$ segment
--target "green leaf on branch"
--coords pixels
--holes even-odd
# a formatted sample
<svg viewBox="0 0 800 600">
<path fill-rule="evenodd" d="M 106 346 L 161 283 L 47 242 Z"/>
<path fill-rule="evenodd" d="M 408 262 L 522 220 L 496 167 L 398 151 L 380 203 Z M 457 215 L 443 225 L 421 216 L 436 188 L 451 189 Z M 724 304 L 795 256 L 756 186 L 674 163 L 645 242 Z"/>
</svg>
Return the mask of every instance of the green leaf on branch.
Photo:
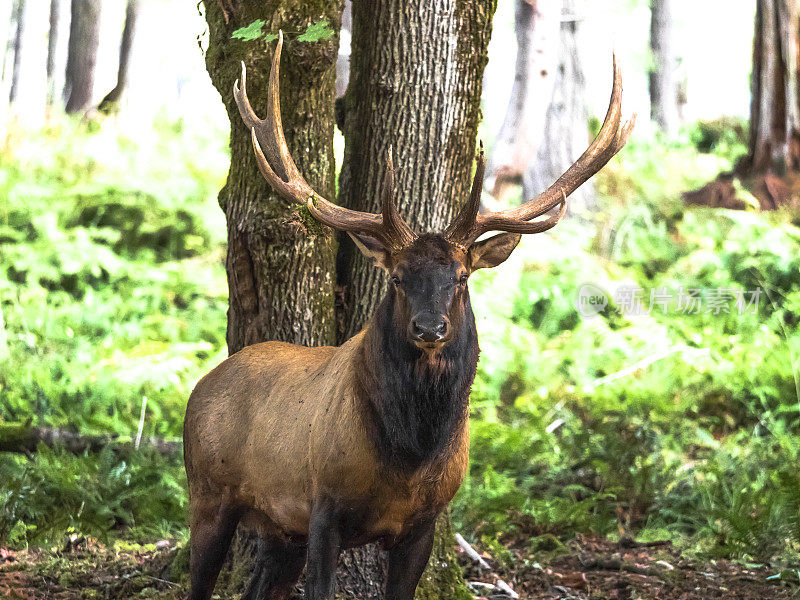
<svg viewBox="0 0 800 600">
<path fill-rule="evenodd" d="M 297 38 L 297 41 L 306 42 L 316 42 L 322 40 L 330 39 L 335 34 L 334 30 L 330 28 L 328 21 L 323 20 L 309 25 L 304 33 Z"/>
<path fill-rule="evenodd" d="M 262 34 L 263 27 L 265 24 L 265 20 L 259 19 L 246 26 L 238 29 L 232 33 L 232 37 L 244 41 L 251 41 L 259 38 Z"/>
</svg>

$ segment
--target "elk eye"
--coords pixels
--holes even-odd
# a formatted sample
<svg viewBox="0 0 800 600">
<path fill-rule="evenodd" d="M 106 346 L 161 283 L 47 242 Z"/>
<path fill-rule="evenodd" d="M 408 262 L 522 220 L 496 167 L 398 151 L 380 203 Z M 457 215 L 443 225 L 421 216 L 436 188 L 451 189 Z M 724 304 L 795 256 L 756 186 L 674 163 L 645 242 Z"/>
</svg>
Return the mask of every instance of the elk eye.
<svg viewBox="0 0 800 600">
<path fill-rule="evenodd" d="M 468 275 L 465 273 L 464 275 L 463 273 L 459 279 L 459 283 L 462 285 L 466 284 L 468 279 Z"/>
<path fill-rule="evenodd" d="M 391 278 L 392 283 L 396 286 L 399 286 L 401 282 L 400 278 L 396 275 L 393 275 Z"/>
</svg>

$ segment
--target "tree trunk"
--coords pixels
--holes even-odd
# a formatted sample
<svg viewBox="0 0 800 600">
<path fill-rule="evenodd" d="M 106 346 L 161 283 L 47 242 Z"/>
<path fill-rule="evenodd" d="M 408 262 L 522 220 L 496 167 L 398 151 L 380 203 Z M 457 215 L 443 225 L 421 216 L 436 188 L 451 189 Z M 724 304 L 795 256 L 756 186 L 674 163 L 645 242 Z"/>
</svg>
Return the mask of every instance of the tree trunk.
<svg viewBox="0 0 800 600">
<path fill-rule="evenodd" d="M 25 0 L 16 0 L 13 13 L 13 17 L 15 25 L 15 31 L 13 41 L 13 60 L 12 75 L 9 92 L 9 102 L 14 103 L 18 92 L 19 74 L 21 61 L 22 41 L 25 19 Z"/>
<path fill-rule="evenodd" d="M 354 2 L 350 83 L 344 98 L 345 157 L 340 178 L 339 202 L 349 208 L 377 212 L 388 150 L 393 147 L 396 176 L 395 200 L 402 215 L 417 231 L 442 230 L 468 196 L 480 113 L 480 95 L 493 14 L 496 6 L 495 0 L 437 0 L 433 2 L 396 0 L 380 3 Z M 338 282 L 343 293 L 340 317 L 339 341 L 345 340 L 361 330 L 385 292 L 385 275 L 364 258 L 344 235 L 337 259 Z M 417 591 L 417 598 L 445 599 L 470 598 L 455 560 L 449 519 L 445 516 L 438 525 L 434 552 Z M 339 588 L 348 598 L 381 599 L 384 575 L 381 553 L 372 545 L 347 554 L 340 568 Z"/>
<path fill-rule="evenodd" d="M 50 4 L 49 23 L 48 44 L 46 70 L 47 88 L 46 104 L 49 108 L 55 103 L 55 71 L 59 21 L 60 19 L 60 0 L 51 0 Z"/>
<path fill-rule="evenodd" d="M 576 12 L 576 0 L 564 0 L 561 21 L 558 60 L 554 70 L 552 95 L 546 112 L 544 132 L 535 157 L 523 177 L 523 199 L 528 200 L 546 189 L 580 156 L 589 144 L 588 115 L 585 100 L 585 79 L 579 52 L 578 30 L 581 17 Z M 594 207 L 594 191 L 590 181 L 571 194 L 568 209 L 571 214 L 583 214 Z"/>
<path fill-rule="evenodd" d="M 117 80 L 115 87 L 102 99 L 98 106 L 99 111 L 106 114 L 116 111 L 127 83 L 127 77 L 131 52 L 135 31 L 136 22 L 139 10 L 139 0 L 128 0 L 125 21 L 121 39 Z"/>
<path fill-rule="evenodd" d="M 340 0 L 321 0 L 312 4 L 306 0 L 250 0 L 234 3 L 227 0 L 206 0 L 204 4 L 209 30 L 209 45 L 206 55 L 206 68 L 225 105 L 231 124 L 231 165 L 226 184 L 219 194 L 219 203 L 226 216 L 228 232 L 227 268 L 229 295 L 227 343 L 231 354 L 248 345 L 267 340 L 279 340 L 312 346 L 335 343 L 334 285 L 335 241 L 329 229 L 318 225 L 305 209 L 298 210 L 279 197 L 259 173 L 252 149 L 250 133 L 242 121 L 232 95 L 233 83 L 241 76 L 241 60 L 247 67 L 247 93 L 256 112 L 265 117 L 267 79 L 275 44 L 261 40 L 244 42 L 230 37 L 235 30 L 263 18 L 267 31 L 302 32 L 309 23 L 327 20 L 337 31 L 341 16 Z M 334 197 L 333 112 L 338 38 L 315 43 L 297 42 L 288 34 L 283 55 L 280 86 L 283 123 L 288 147 L 302 174 L 313 188 L 328 197 Z M 218 581 L 217 591 L 241 592 L 251 576 L 258 577 L 259 548 L 252 535 L 240 532 L 229 555 L 229 560 Z"/>
<path fill-rule="evenodd" d="M 649 74 L 649 86 L 651 105 L 651 119 L 656 122 L 660 129 L 671 136 L 676 133 L 679 125 L 678 106 L 678 92 L 676 82 L 676 60 L 673 49 L 673 21 L 671 11 L 671 0 L 651 0 L 651 14 L 650 45 L 652 56 L 652 67 Z"/>
<path fill-rule="evenodd" d="M 753 59 L 749 156 L 744 165 L 744 170 L 751 173 L 761 173 L 773 171 L 780 175 L 788 170 L 797 171 L 800 167 L 800 106 L 798 102 L 798 58 L 800 39 L 800 22 L 796 0 L 758 0 L 757 4 Z"/>
<path fill-rule="evenodd" d="M 71 15 L 65 85 L 66 112 L 72 114 L 82 111 L 87 108 L 92 98 L 97 51 L 99 42 L 99 33 L 101 0 L 71 0 Z"/>
<path fill-rule="evenodd" d="M 486 184 L 492 196 L 499 201 L 523 181 L 523 177 L 536 155 L 544 134 L 547 111 L 552 97 L 558 59 L 561 0 L 516 0 L 515 28 L 518 47 L 516 60 L 514 81 L 509 102 L 504 120 L 496 139 L 488 163 Z"/>
</svg>

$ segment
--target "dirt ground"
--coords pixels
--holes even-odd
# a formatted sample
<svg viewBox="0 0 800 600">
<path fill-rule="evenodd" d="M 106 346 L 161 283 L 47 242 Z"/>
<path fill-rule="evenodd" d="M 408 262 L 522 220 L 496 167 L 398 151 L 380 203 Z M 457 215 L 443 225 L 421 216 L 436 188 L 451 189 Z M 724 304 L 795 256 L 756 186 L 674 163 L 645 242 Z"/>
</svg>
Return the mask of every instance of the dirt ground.
<svg viewBox="0 0 800 600">
<path fill-rule="evenodd" d="M 647 600 L 701 600 L 723 598 L 754 600 L 780 600 L 800 597 L 800 577 L 797 570 L 749 566 L 725 560 L 692 561 L 668 543 L 640 544 L 631 541 L 620 543 L 590 538 L 580 538 L 570 542 L 555 554 L 551 551 L 532 551 L 524 539 L 507 546 L 503 562 L 511 568 L 495 564 L 496 576 L 482 569 L 464 554 L 460 554 L 460 562 L 477 598 L 500 600 L 509 598 L 495 587 L 498 575 L 523 599 L 574 600 L 584 599 Z M 168 580 L 167 566 L 177 550 L 168 542 L 144 546 L 118 544 L 112 548 L 91 540 L 73 537 L 61 548 L 15 551 L 0 548 L 0 598 L 38 600 L 153 598 L 172 600 L 185 597 L 185 586 Z"/>
</svg>

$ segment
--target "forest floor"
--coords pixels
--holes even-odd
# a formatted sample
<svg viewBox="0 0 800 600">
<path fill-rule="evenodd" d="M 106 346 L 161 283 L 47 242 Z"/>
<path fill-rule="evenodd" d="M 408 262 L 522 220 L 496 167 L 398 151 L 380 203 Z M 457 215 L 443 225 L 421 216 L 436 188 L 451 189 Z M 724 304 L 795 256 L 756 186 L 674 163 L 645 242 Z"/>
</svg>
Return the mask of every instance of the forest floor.
<svg viewBox="0 0 800 600">
<path fill-rule="evenodd" d="M 750 600 L 779 600 L 800 597 L 797 571 L 746 565 L 725 560 L 702 561 L 690 559 L 668 543 L 643 544 L 631 543 L 626 544 L 591 538 L 577 538 L 561 549 L 557 557 L 535 560 L 524 540 L 508 547 L 504 562 L 517 565 L 510 569 L 497 568 L 500 574 L 519 594 L 521 599 L 576 600 L 588 599 L 651 600 L 702 600 L 720 598 L 732 598 Z M 113 548 L 94 541 L 74 537 L 61 548 L 14 551 L 0 548 L 0 598 L 27 600 L 51 599 L 56 600 L 141 598 L 176 599 L 185 597 L 185 586 L 167 580 L 167 568 L 176 550 L 167 542 L 147 546 L 116 544 Z M 460 560 L 467 578 L 481 598 L 500 600 L 507 597 L 488 587 L 473 586 L 476 581 L 491 583 L 493 578 L 475 566 L 469 558 L 462 554 Z"/>
</svg>

